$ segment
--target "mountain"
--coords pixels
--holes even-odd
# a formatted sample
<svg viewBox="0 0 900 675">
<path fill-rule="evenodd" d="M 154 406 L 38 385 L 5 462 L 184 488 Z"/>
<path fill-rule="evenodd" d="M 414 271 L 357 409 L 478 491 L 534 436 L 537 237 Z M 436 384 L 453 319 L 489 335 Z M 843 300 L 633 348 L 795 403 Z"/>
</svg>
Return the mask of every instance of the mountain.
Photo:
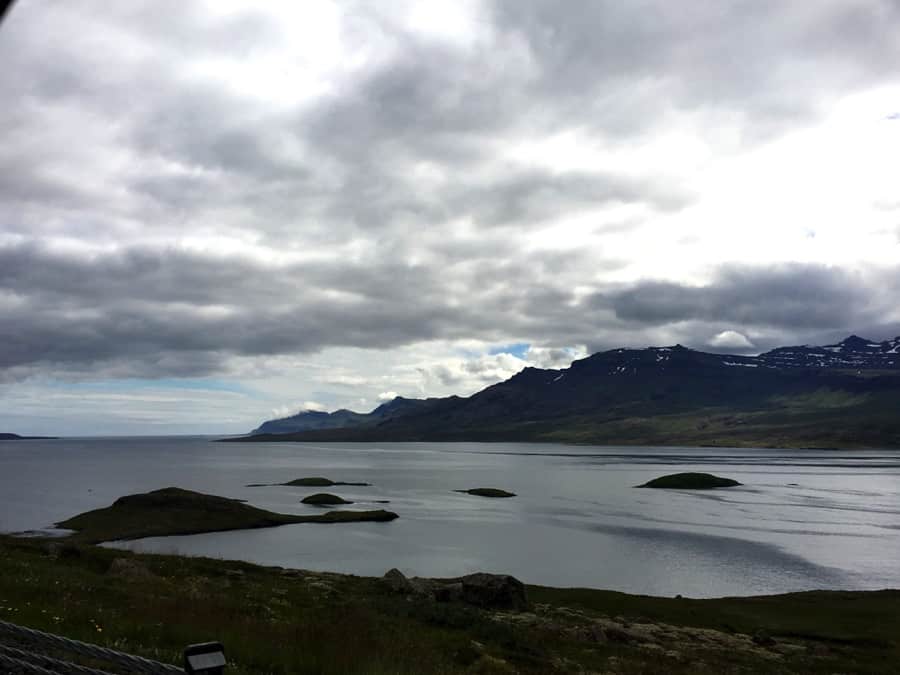
<svg viewBox="0 0 900 675">
<path fill-rule="evenodd" d="M 782 347 L 758 356 L 759 362 L 772 367 L 848 369 L 853 370 L 900 370 L 900 337 L 878 343 L 852 335 L 839 343 L 821 347 Z"/>
<path fill-rule="evenodd" d="M 292 416 L 266 421 L 251 434 L 282 434 L 313 430 L 351 428 L 374 424 L 411 413 L 423 411 L 435 401 L 443 399 L 410 399 L 399 396 L 380 405 L 370 413 L 359 413 L 344 409 L 329 413 L 317 411 L 301 411 Z"/>
<path fill-rule="evenodd" d="M 341 411 L 316 417 L 318 427 L 295 428 L 284 434 L 272 430 L 288 428 L 287 419 L 266 423 L 248 440 L 414 440 L 545 441 L 663 445 L 763 445 L 779 447 L 900 447 L 900 337 L 879 343 L 852 336 L 835 345 L 782 347 L 756 356 L 705 353 L 680 346 L 620 349 L 596 353 L 561 370 L 527 368 L 505 381 L 491 386 L 467 398 L 395 399 L 366 414 Z M 289 418 L 305 425 L 310 412 Z"/>
</svg>

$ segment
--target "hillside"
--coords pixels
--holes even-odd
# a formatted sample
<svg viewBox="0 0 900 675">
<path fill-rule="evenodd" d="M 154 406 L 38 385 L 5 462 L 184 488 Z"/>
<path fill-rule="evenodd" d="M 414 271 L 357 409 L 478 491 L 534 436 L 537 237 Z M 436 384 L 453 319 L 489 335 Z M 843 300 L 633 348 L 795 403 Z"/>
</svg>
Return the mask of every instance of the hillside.
<svg viewBox="0 0 900 675">
<path fill-rule="evenodd" d="M 339 417 L 332 417 L 336 425 L 300 428 L 288 433 L 263 433 L 239 440 L 419 440 L 544 441 L 670 445 L 753 445 L 799 447 L 900 447 L 900 338 L 878 343 L 852 335 L 840 343 L 818 347 L 783 347 L 755 356 L 713 354 L 676 346 L 644 349 L 618 349 L 594 354 L 561 370 L 526 368 L 506 381 L 491 386 L 467 398 L 453 397 L 420 401 L 397 399 L 366 414 L 355 413 L 353 426 L 340 424 Z"/>
<path fill-rule="evenodd" d="M 419 675 L 426 672 L 450 675 L 609 673 L 895 673 L 900 653 L 899 591 L 868 592 L 820 591 L 774 596 L 710 599 L 649 597 L 599 590 L 526 586 L 529 607 L 516 611 L 480 607 L 449 596 L 398 592 L 384 579 L 270 567 L 218 559 L 140 554 L 67 542 L 0 536 L 0 619 L 170 663 L 180 663 L 185 645 L 213 640 L 221 641 L 227 650 L 229 675 L 268 673 L 319 673 L 323 675 Z M 406 580 L 414 591 L 424 580 Z"/>
<path fill-rule="evenodd" d="M 443 399 L 408 399 L 399 396 L 380 405 L 369 413 L 359 413 L 344 409 L 330 413 L 319 411 L 305 410 L 289 417 L 266 421 L 251 433 L 256 434 L 276 434 L 312 430 L 350 428 L 368 426 L 411 413 L 422 412 L 434 402 Z"/>
</svg>

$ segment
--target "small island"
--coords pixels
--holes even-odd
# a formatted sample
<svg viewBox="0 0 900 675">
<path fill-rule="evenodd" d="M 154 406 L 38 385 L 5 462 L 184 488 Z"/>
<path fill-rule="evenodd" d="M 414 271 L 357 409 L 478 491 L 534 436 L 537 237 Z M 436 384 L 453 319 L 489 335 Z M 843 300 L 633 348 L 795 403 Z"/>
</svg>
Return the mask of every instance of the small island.
<svg viewBox="0 0 900 675">
<path fill-rule="evenodd" d="M 301 502 L 305 504 L 318 505 L 342 505 L 351 504 L 354 502 L 345 500 L 339 496 L 327 493 L 315 493 L 317 494 L 310 495 L 302 499 Z"/>
<path fill-rule="evenodd" d="M 460 490 L 453 490 L 456 492 L 468 494 L 476 496 L 491 498 L 508 498 L 518 496 L 514 493 L 496 488 L 472 488 L 474 489 Z"/>
<path fill-rule="evenodd" d="M 739 482 L 732 479 L 720 477 L 707 473 L 686 472 L 669 475 L 654 479 L 636 487 L 641 488 L 676 489 L 699 490 L 741 486 Z"/>
<path fill-rule="evenodd" d="M 371 483 L 357 482 L 346 482 L 334 481 L 324 477 L 305 477 L 296 479 L 283 483 L 255 483 L 246 485 L 246 487 L 288 486 L 297 487 L 323 487 L 346 486 L 371 486 Z"/>
<path fill-rule="evenodd" d="M 128 540 L 158 536 L 183 535 L 232 530 L 261 528 L 301 523 L 390 522 L 399 516 L 395 513 L 383 510 L 359 511 L 332 511 L 319 515 L 297 515 L 276 513 L 248 505 L 239 500 L 195 492 L 173 487 L 118 498 L 111 506 L 83 513 L 56 524 L 57 527 L 76 531 L 70 538 L 88 543 L 98 543 L 117 540 Z"/>
<path fill-rule="evenodd" d="M 22 436 L 18 434 L 12 433 L 4 432 L 0 434 L 0 441 L 9 440 L 54 440 L 59 437 L 47 436 Z"/>
</svg>

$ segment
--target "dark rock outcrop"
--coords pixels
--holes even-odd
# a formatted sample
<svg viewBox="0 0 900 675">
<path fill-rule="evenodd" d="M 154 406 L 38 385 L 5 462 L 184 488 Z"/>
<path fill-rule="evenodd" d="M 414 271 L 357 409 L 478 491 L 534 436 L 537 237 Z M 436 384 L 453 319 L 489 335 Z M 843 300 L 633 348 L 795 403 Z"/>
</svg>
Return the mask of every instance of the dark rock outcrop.
<svg viewBox="0 0 900 675">
<path fill-rule="evenodd" d="M 457 578 L 439 579 L 408 578 L 395 568 L 386 573 L 382 579 L 387 588 L 393 592 L 405 595 L 418 595 L 437 602 L 460 602 L 486 609 L 514 610 L 521 611 L 529 607 L 525 585 L 513 576 L 484 573 L 476 573 Z"/>
<path fill-rule="evenodd" d="M 525 585 L 513 576 L 482 573 L 475 573 L 460 578 L 461 587 L 461 598 L 464 602 L 484 608 L 522 610 L 528 608 L 528 603 Z"/>
<path fill-rule="evenodd" d="M 306 477 L 296 479 L 283 483 L 255 483 L 247 484 L 246 487 L 263 487 L 280 486 L 303 487 L 323 487 L 346 486 L 370 486 L 370 483 L 360 482 L 346 482 L 336 481 L 323 477 Z"/>
<path fill-rule="evenodd" d="M 643 488 L 674 489 L 688 489 L 695 490 L 734 487 L 742 484 L 732 479 L 720 477 L 711 474 L 686 472 L 673 474 L 654 479 L 636 487 Z"/>
<path fill-rule="evenodd" d="M 391 568 L 382 578 L 382 582 L 391 592 L 407 595 L 414 593 L 414 587 L 406 576 L 396 568 Z"/>
<path fill-rule="evenodd" d="M 336 505 L 351 504 L 354 502 L 345 500 L 339 496 L 327 493 L 315 493 L 317 494 L 310 495 L 302 499 L 301 502 L 305 504 L 316 505 Z"/>
<path fill-rule="evenodd" d="M 458 490 L 453 490 L 456 492 L 490 498 L 508 498 L 518 496 L 514 493 L 496 488 L 472 488 L 474 489 Z"/>
</svg>

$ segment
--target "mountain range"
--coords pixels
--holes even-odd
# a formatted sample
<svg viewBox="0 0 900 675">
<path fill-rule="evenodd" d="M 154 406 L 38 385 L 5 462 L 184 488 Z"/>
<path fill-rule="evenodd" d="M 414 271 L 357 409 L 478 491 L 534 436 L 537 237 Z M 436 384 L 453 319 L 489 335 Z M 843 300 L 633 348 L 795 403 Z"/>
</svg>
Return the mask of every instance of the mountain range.
<svg viewBox="0 0 900 675">
<path fill-rule="evenodd" d="M 332 413 L 305 411 L 291 417 L 267 421 L 242 440 L 391 441 L 543 441 L 606 444 L 766 446 L 777 447 L 900 447 L 900 337 L 877 343 L 853 335 L 834 345 L 783 347 L 755 356 L 708 353 L 679 346 L 618 349 L 596 353 L 561 370 L 528 368 L 469 397 L 414 399 L 398 397 L 365 414 L 341 409 Z"/>
</svg>

